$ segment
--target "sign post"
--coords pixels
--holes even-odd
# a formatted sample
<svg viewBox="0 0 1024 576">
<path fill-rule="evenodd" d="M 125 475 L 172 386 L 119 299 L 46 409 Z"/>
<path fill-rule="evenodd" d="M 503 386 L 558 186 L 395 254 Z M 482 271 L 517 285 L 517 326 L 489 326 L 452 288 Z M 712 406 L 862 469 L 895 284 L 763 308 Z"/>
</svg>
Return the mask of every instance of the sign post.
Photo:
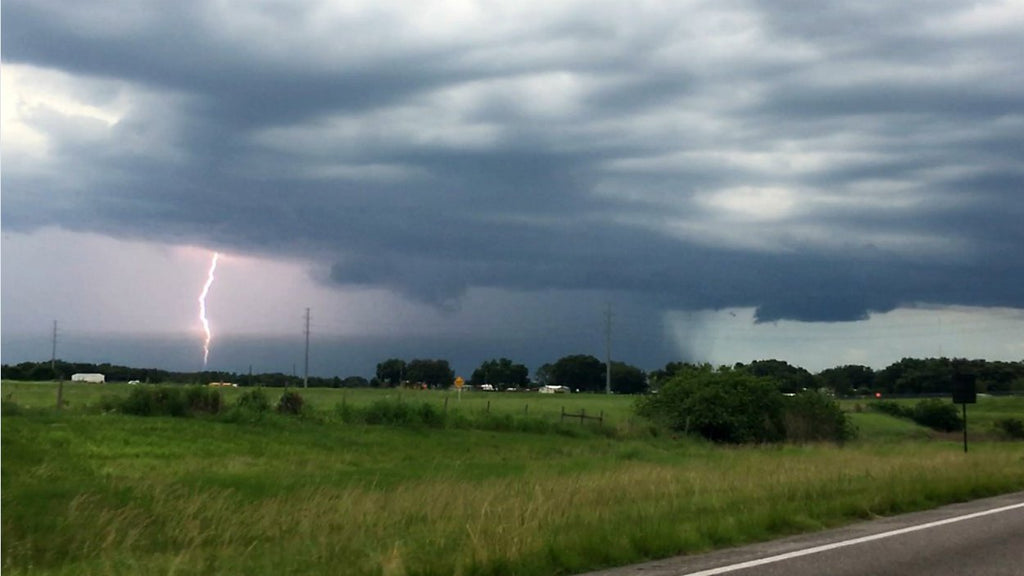
<svg viewBox="0 0 1024 576">
<path fill-rule="evenodd" d="M 958 403 L 962 405 L 963 424 L 963 438 L 964 452 L 968 453 L 967 432 L 967 412 L 966 408 L 967 404 L 974 404 L 977 400 L 975 375 L 964 373 L 957 371 L 953 375 L 952 399 L 954 403 Z"/>
<path fill-rule="evenodd" d="M 458 398 L 459 402 L 461 402 L 461 391 L 465 382 L 463 378 L 460 376 L 454 380 L 454 384 L 457 390 Z"/>
</svg>

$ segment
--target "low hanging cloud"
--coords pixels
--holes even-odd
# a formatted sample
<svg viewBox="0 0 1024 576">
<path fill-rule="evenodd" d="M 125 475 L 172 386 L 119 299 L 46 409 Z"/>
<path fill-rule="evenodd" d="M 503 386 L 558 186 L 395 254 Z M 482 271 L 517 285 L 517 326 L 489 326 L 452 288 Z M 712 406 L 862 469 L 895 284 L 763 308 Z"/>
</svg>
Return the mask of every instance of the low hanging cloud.
<svg viewBox="0 0 1024 576">
<path fill-rule="evenodd" d="M 304 2 L 75 2 L 11 0 L 4 3 L 4 116 L 3 227 L 16 231 L 52 225 L 128 238 L 203 243 L 244 253 L 312 257 L 323 266 L 328 283 L 387 288 L 416 301 L 454 307 L 472 287 L 519 291 L 586 290 L 626 295 L 657 309 L 756 308 L 758 320 L 846 321 L 920 302 L 944 305 L 1024 307 L 1024 226 L 1024 35 L 1024 9 L 1013 3 L 908 2 L 895 4 L 710 2 L 650 4 L 588 3 Z"/>
</svg>

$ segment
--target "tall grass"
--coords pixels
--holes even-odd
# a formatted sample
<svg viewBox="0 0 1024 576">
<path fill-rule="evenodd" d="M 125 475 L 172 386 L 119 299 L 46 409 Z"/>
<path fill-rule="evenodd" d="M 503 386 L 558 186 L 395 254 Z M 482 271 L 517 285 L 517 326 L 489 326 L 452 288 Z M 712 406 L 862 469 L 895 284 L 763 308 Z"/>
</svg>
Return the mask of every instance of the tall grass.
<svg viewBox="0 0 1024 576">
<path fill-rule="evenodd" d="M 569 413 L 579 413 L 581 409 L 592 415 L 604 414 L 606 423 L 614 427 L 632 420 L 634 398 L 629 396 L 593 394 L 551 394 L 466 391 L 460 394 L 454 391 L 441 390 L 292 388 L 301 395 L 306 405 L 312 410 L 329 411 L 341 404 L 356 408 L 363 408 L 380 401 L 398 402 L 416 405 L 429 404 L 438 410 L 469 415 L 480 413 L 500 415 L 527 416 L 557 421 L 563 408 Z M 119 383 L 103 384 L 64 383 L 64 398 L 72 411 L 98 406 L 105 396 L 127 397 L 135 387 Z M 46 408 L 55 406 L 56 383 L 3 381 L 1 392 L 23 407 Z M 253 388 L 220 388 L 224 405 L 230 405 Z M 285 390 L 280 388 L 264 388 L 265 393 L 275 403 Z"/>
<path fill-rule="evenodd" d="M 824 445 L 720 448 L 689 440 L 609 438 L 454 429 L 419 429 L 350 425 L 270 414 L 257 423 L 228 423 L 207 419 L 142 418 L 107 414 L 34 412 L 29 410 L 2 418 L 3 573 L 7 574 L 462 574 L 544 574 L 565 573 L 702 550 L 1001 492 L 1024 489 L 1024 461 L 1017 443 L 976 443 L 965 456 L 954 442 L 922 441 L 876 444 L 862 441 L 842 448 Z"/>
</svg>

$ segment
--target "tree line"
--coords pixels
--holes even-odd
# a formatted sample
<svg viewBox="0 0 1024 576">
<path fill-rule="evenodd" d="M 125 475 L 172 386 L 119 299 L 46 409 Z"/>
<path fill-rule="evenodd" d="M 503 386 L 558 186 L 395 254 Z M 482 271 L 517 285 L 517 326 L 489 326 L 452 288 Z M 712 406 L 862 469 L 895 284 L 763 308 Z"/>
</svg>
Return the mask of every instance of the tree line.
<svg viewBox="0 0 1024 576">
<path fill-rule="evenodd" d="M 727 368 L 773 381 L 781 392 L 792 393 L 814 389 L 828 389 L 838 396 L 873 395 L 937 395 L 951 393 L 954 372 L 975 375 L 977 390 L 981 393 L 1001 393 L 1024 392 L 1024 360 L 1015 362 L 937 358 L 919 359 L 905 358 L 878 371 L 863 365 L 842 365 L 813 374 L 804 368 L 776 359 L 739 363 Z M 51 362 L 25 362 L 0 368 L 2 379 L 38 381 L 68 379 L 74 373 L 90 372 L 103 373 L 110 382 L 179 383 L 204 384 L 212 382 L 229 382 L 245 386 L 294 387 L 303 385 L 302 377 L 280 373 L 250 374 L 220 371 L 180 372 L 149 368 L 135 368 L 110 364 L 74 363 L 56 360 L 51 367 Z M 495 389 L 522 389 L 547 385 L 564 386 L 578 392 L 604 392 L 606 385 L 606 364 L 594 356 L 578 354 L 566 356 L 538 367 L 531 380 L 529 368 L 505 357 L 486 360 L 472 372 L 466 383 L 472 386 L 490 385 Z M 445 388 L 451 385 L 456 375 L 447 360 L 389 358 L 377 364 L 374 377 L 370 379 L 359 376 L 310 377 L 307 384 L 312 387 L 412 387 Z M 670 362 L 660 369 L 649 372 L 622 362 L 612 361 L 611 366 L 611 391 L 621 394 L 639 394 L 655 390 L 678 374 L 709 369 L 709 364 Z"/>
<path fill-rule="evenodd" d="M 78 363 L 56 360 L 51 367 L 51 361 L 39 362 L 24 362 L 14 365 L 0 365 L 0 378 L 7 380 L 38 381 L 67 380 L 75 373 L 103 373 L 108 382 L 123 382 L 138 381 L 142 383 L 159 384 L 167 383 L 206 384 L 213 382 L 235 383 L 240 386 L 299 387 L 303 385 L 303 377 L 279 373 L 256 373 L 252 374 L 221 371 L 182 372 L 151 368 L 137 368 L 107 363 Z M 309 377 L 308 385 L 312 387 L 370 387 L 370 381 L 360 376 L 336 377 Z"/>
</svg>

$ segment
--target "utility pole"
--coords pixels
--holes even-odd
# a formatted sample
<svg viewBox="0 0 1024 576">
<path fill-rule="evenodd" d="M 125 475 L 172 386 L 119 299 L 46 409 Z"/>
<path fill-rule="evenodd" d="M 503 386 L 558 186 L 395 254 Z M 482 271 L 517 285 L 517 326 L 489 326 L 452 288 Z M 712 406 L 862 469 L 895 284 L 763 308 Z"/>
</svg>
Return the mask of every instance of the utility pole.
<svg viewBox="0 0 1024 576">
<path fill-rule="evenodd" d="M 58 412 L 62 409 L 63 402 L 62 398 L 63 388 L 63 380 L 56 375 L 55 367 L 57 336 L 57 321 L 54 319 L 53 324 L 51 357 L 51 372 L 54 378 L 58 381 L 56 405 Z"/>
<path fill-rule="evenodd" d="M 611 394 L 611 341 L 612 313 L 611 304 L 609 303 L 606 308 L 606 324 L 605 328 L 606 344 L 606 394 Z"/>
<path fill-rule="evenodd" d="M 304 372 L 303 387 L 307 389 L 308 385 L 309 359 L 310 320 L 310 308 L 307 307 L 305 317 L 305 355 Z"/>
<path fill-rule="evenodd" d="M 56 377 L 55 366 L 56 351 L 57 339 L 57 321 L 54 319 L 53 324 L 52 340 L 51 363 L 51 371 Z"/>
</svg>

